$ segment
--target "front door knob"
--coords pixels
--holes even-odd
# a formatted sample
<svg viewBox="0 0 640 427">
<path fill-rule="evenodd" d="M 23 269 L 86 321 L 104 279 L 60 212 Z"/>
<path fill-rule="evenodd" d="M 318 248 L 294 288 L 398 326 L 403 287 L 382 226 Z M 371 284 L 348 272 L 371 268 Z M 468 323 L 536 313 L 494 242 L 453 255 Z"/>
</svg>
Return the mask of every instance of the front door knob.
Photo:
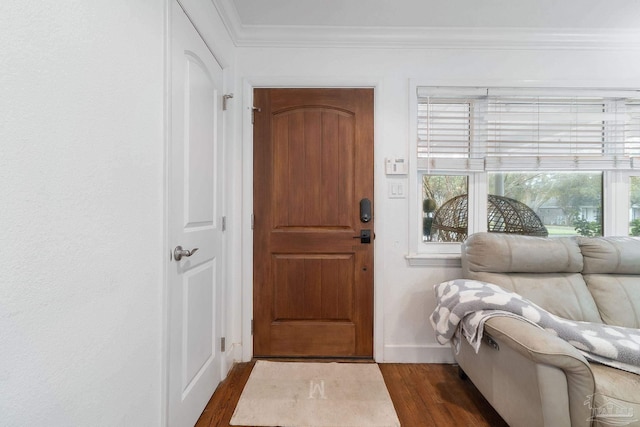
<svg viewBox="0 0 640 427">
<path fill-rule="evenodd" d="M 182 246 L 177 246 L 174 250 L 173 254 L 176 261 L 180 261 L 183 257 L 189 257 L 195 253 L 198 249 L 199 248 L 195 248 L 192 250 L 186 250 L 181 247 Z"/>
</svg>

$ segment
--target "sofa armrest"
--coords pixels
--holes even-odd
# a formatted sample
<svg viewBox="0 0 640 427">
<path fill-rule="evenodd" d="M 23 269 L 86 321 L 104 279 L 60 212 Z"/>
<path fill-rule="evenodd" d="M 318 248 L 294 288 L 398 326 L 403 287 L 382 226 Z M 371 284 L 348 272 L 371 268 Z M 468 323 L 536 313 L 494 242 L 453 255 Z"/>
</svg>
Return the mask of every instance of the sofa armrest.
<svg viewBox="0 0 640 427">
<path fill-rule="evenodd" d="M 548 332 L 520 319 L 502 316 L 490 318 L 485 324 L 485 333 L 501 344 L 509 346 L 515 351 L 537 364 L 542 364 L 552 366 L 562 370 L 565 374 L 568 388 L 569 410 L 573 425 L 581 425 L 591 417 L 590 405 L 585 405 L 585 401 L 595 393 L 595 380 L 587 360 L 578 350 L 567 342 Z"/>
<path fill-rule="evenodd" d="M 588 370 L 588 362 L 585 358 L 577 349 L 567 342 L 550 333 L 527 322 L 513 317 L 501 316 L 496 316 L 489 319 L 485 324 L 485 331 L 493 338 L 505 342 L 533 361 L 553 365 L 561 368 L 582 365 L 586 365 Z"/>
</svg>

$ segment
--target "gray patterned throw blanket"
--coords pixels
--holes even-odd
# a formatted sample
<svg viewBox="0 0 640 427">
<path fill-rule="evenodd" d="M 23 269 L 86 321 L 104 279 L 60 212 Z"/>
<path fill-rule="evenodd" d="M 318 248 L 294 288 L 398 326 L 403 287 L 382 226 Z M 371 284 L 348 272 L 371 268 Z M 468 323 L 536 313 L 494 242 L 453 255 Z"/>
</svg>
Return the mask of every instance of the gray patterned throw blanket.
<svg viewBox="0 0 640 427">
<path fill-rule="evenodd" d="M 459 343 L 456 332 L 461 333 L 478 353 L 482 338 L 484 324 L 490 317 L 501 316 L 516 317 L 550 332 L 565 340 L 578 349 L 587 359 L 638 374 L 640 374 L 640 330 L 595 323 L 569 320 L 553 315 L 519 295 L 508 291 L 494 284 L 472 280 L 459 279 L 434 285 L 438 305 L 430 317 L 431 324 L 435 328 L 437 341 L 442 344 L 452 341 L 457 352 Z"/>
</svg>

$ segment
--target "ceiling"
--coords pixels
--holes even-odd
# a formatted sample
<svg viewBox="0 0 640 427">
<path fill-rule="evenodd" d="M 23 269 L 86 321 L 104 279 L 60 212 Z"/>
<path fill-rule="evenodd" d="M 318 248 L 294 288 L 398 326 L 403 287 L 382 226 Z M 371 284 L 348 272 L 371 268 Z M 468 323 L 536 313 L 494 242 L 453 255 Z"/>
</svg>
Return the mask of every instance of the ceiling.
<svg viewBox="0 0 640 427">
<path fill-rule="evenodd" d="M 242 25 L 279 26 L 336 26 L 359 27 L 492 27 L 567 28 L 640 28 L 640 1 L 636 0 L 232 0 Z"/>
<path fill-rule="evenodd" d="M 365 46 L 369 47 L 496 48 L 568 48 L 607 49 L 611 48 L 640 49 L 640 0 L 212 0 L 219 12 L 234 42 L 239 46 Z"/>
</svg>

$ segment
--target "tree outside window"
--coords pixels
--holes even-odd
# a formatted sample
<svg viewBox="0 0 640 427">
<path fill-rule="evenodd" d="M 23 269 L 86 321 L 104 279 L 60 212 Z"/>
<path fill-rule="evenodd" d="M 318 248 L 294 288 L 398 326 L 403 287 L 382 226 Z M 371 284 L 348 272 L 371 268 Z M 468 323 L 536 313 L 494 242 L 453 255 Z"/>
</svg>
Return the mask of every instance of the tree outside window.
<svg viewBox="0 0 640 427">
<path fill-rule="evenodd" d="M 547 229 L 550 236 L 573 235 L 596 236 L 602 235 L 602 173 L 584 172 L 567 172 L 505 173 L 489 173 L 489 193 L 508 197 L 519 201 L 525 204 L 534 211 Z"/>
<path fill-rule="evenodd" d="M 632 236 L 640 236 L 640 176 L 631 176 L 630 179 L 630 199 L 629 203 L 630 209 L 629 215 L 630 219 L 630 230 L 629 234 Z"/>
</svg>

